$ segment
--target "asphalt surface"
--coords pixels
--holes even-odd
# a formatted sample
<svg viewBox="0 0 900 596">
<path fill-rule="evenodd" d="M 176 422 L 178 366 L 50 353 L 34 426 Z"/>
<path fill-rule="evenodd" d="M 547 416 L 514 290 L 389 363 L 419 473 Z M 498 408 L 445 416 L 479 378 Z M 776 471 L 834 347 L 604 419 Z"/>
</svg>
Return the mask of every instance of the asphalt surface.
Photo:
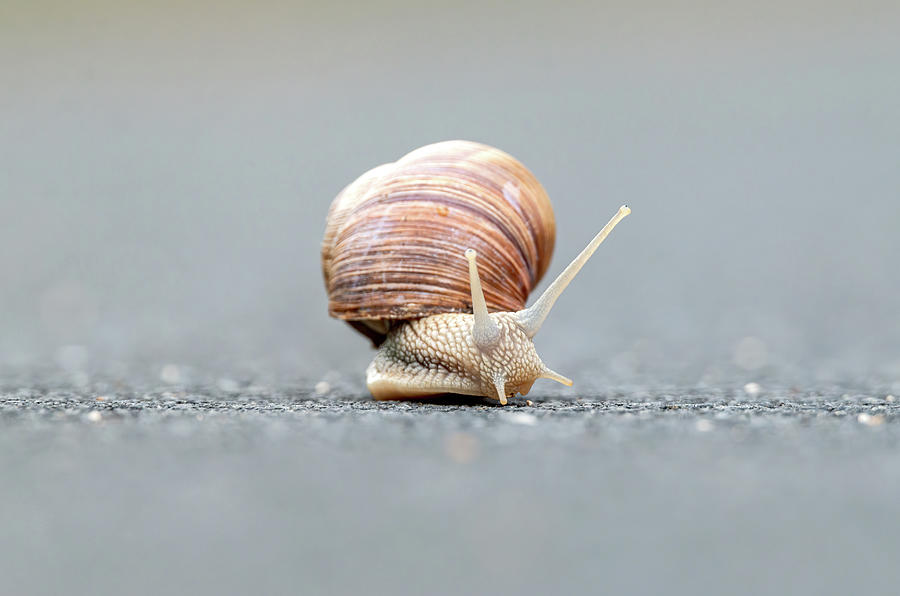
<svg viewBox="0 0 900 596">
<path fill-rule="evenodd" d="M 900 574 L 895 562 L 900 549 L 900 403 L 883 392 L 769 390 L 764 387 L 654 391 L 637 387 L 565 400 L 518 399 L 505 409 L 486 402 L 378 403 L 319 385 L 320 395 L 301 385 L 276 388 L 233 383 L 191 387 L 129 386 L 119 382 L 76 388 L 62 386 L 4 387 L 0 400 L 0 527 L 0 592 L 5 594 L 488 593 L 787 593 L 800 594 L 895 593 Z"/>
</svg>

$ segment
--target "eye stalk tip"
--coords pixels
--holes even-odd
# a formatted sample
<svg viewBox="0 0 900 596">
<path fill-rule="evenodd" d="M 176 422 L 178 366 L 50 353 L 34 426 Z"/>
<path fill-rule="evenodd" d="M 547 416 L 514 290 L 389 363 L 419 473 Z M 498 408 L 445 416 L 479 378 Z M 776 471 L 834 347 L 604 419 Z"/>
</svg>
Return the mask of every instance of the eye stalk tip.
<svg viewBox="0 0 900 596">
<path fill-rule="evenodd" d="M 630 211 L 627 205 L 622 205 L 617 212 L 581 253 L 575 258 L 544 292 L 536 302 L 529 307 L 516 313 L 517 320 L 529 338 L 533 337 L 538 331 L 556 300 L 590 257 L 612 230 Z"/>
</svg>

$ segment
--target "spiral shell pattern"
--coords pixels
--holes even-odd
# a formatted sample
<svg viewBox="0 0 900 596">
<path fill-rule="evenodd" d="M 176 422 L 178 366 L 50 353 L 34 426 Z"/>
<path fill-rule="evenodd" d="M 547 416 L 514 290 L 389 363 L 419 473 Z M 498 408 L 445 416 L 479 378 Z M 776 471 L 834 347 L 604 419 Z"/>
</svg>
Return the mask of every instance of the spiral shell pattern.
<svg viewBox="0 0 900 596">
<path fill-rule="evenodd" d="M 543 276 L 551 260 L 555 239 L 555 223 L 551 203 L 541 184 L 519 161 L 498 149 L 468 141 L 448 141 L 422 147 L 393 162 L 368 171 L 344 189 L 332 202 L 322 246 L 322 262 L 331 315 L 349 322 L 403 320 L 450 312 L 472 312 L 465 248 L 473 248 L 479 253 L 479 271 L 489 311 L 515 311 L 524 308 L 529 294 Z"/>
</svg>

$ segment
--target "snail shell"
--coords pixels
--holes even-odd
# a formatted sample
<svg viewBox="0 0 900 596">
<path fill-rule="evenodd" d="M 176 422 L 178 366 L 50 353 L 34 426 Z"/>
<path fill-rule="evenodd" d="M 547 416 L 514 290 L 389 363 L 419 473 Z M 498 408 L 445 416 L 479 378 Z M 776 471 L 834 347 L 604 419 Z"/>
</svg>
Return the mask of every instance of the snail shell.
<svg viewBox="0 0 900 596">
<path fill-rule="evenodd" d="M 543 187 L 527 168 L 507 153 L 479 143 L 458 140 L 432 144 L 408 153 L 397 161 L 373 168 L 344 189 L 334 200 L 329 211 L 322 248 L 322 263 L 331 315 L 347 321 L 379 345 L 396 322 L 440 313 L 473 312 L 466 261 L 459 257 L 467 247 L 477 250 L 485 299 L 489 311 L 518 311 L 524 308 L 529 295 L 549 267 L 555 240 L 555 221 L 551 203 Z"/>
</svg>

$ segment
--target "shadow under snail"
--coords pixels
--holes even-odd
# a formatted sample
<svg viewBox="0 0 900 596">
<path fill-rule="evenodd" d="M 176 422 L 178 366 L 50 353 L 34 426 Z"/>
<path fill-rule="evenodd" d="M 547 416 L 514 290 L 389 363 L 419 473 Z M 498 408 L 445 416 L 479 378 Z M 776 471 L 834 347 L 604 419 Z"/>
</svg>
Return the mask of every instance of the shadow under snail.
<svg viewBox="0 0 900 596">
<path fill-rule="evenodd" d="M 497 149 L 469 141 L 448 141 L 422 147 L 391 163 L 381 165 L 363 174 L 336 197 L 329 211 L 322 247 L 322 263 L 331 316 L 342 319 L 371 339 L 378 352 L 367 370 L 367 386 L 376 400 L 416 398 L 448 393 L 492 397 L 505 405 L 509 396 L 528 393 L 535 380 L 546 377 L 571 387 L 572 381 L 547 367 L 537 355 L 532 341 L 559 296 L 619 221 L 631 212 L 624 205 L 583 250 L 530 307 L 525 307 L 528 295 L 547 270 L 555 242 L 555 221 L 549 198 L 537 179 L 519 161 Z"/>
</svg>

